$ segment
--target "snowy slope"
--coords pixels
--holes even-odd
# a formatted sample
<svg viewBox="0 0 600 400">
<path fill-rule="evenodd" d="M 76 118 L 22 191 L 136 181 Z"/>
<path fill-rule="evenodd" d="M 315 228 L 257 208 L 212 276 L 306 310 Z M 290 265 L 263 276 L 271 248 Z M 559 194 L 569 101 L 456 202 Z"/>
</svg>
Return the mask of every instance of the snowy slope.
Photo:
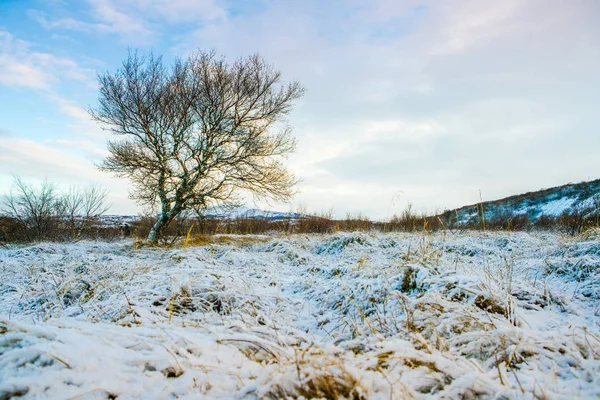
<svg viewBox="0 0 600 400">
<path fill-rule="evenodd" d="M 248 218 L 265 219 L 274 220 L 299 218 L 300 214 L 292 212 L 283 212 L 266 210 L 242 206 L 240 207 L 236 207 L 232 209 L 227 209 L 216 207 L 212 207 L 206 210 L 205 216 L 209 218 L 229 219 Z"/>
<path fill-rule="evenodd" d="M 220 244 L 182 249 L 134 248 L 129 242 L 111 243 L 44 244 L 0 247 L 0 399 L 23 394 L 23 398 L 132 399 L 253 399 L 290 397 L 367 399 L 494 398 L 597 398 L 600 394 L 600 236 L 572 238 L 544 234 L 473 233 L 436 235 L 347 233 L 323 236 L 252 237 L 224 238 Z"/>
<path fill-rule="evenodd" d="M 296 219 L 301 217 L 300 214 L 292 212 L 284 212 L 244 207 L 246 206 L 242 206 L 229 209 L 230 208 L 209 207 L 204 214 L 206 218 L 229 219 L 250 218 L 274 220 L 291 219 Z M 118 226 L 126 223 L 131 224 L 139 220 L 140 216 L 120 215 L 104 215 L 99 218 L 101 224 L 108 226 Z"/>
<path fill-rule="evenodd" d="M 110 226 L 117 226 L 125 224 L 131 224 L 139 220 L 140 218 L 139 216 L 127 215 L 105 214 L 106 215 L 101 215 L 98 219 L 101 225 Z"/>
<path fill-rule="evenodd" d="M 505 219 L 513 216 L 526 215 L 532 223 L 542 216 L 555 217 L 565 214 L 572 214 L 595 215 L 600 208 L 600 179 L 592 181 L 566 185 L 504 198 L 499 200 L 482 202 L 486 220 Z M 443 217 L 453 222 L 457 220 L 461 223 L 476 222 L 481 205 L 474 204 L 444 212 Z"/>
</svg>

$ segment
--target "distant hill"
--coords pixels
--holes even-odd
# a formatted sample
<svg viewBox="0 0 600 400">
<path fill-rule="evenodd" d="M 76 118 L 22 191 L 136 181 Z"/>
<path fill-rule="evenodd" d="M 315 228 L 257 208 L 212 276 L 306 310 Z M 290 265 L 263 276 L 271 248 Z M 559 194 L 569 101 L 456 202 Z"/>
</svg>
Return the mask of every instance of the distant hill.
<svg viewBox="0 0 600 400">
<path fill-rule="evenodd" d="M 242 206 L 231 209 L 226 209 L 215 207 L 207 209 L 204 216 L 208 218 L 227 219 L 232 219 L 249 218 L 273 220 L 292 219 L 296 219 L 301 217 L 300 213 L 288 212 L 271 211 L 254 208 L 250 208 Z"/>
<path fill-rule="evenodd" d="M 535 224 L 543 217 L 554 219 L 564 216 L 575 216 L 589 218 L 598 214 L 600 207 L 600 179 L 592 181 L 570 184 L 512 196 L 497 200 L 487 201 L 480 204 L 467 205 L 456 209 L 446 211 L 438 216 L 431 217 L 434 222 L 440 217 L 445 226 L 478 224 L 483 207 L 486 221 L 491 222 L 507 221 L 519 217 L 526 220 L 527 224 Z M 205 217 L 211 219 L 229 220 L 244 219 L 259 219 L 273 221 L 295 219 L 300 219 L 307 216 L 293 212 L 283 212 L 244 207 L 228 208 L 211 207 L 205 211 Z M 134 223 L 141 218 L 137 216 L 105 215 L 101 217 L 102 224 L 114 226 Z"/>
<path fill-rule="evenodd" d="M 481 214 L 481 209 L 483 208 L 486 221 L 490 221 L 520 216 L 526 216 L 530 222 L 534 223 L 544 216 L 554 218 L 566 215 L 579 215 L 589 217 L 598 213 L 600 197 L 600 179 L 578 183 L 570 183 L 565 185 L 512 196 L 497 200 L 464 206 L 453 210 L 447 211 L 442 214 L 448 221 L 460 224 L 468 224 L 476 222 Z"/>
<path fill-rule="evenodd" d="M 208 208 L 205 212 L 204 217 L 214 219 L 244 219 L 249 218 L 271 220 L 297 219 L 301 217 L 301 214 L 293 212 L 285 212 L 264 210 L 255 208 L 250 208 L 241 206 L 243 207 L 225 208 L 214 207 Z M 116 226 L 134 223 L 142 218 L 140 216 L 124 215 L 109 215 L 100 216 L 100 220 L 103 225 Z"/>
</svg>

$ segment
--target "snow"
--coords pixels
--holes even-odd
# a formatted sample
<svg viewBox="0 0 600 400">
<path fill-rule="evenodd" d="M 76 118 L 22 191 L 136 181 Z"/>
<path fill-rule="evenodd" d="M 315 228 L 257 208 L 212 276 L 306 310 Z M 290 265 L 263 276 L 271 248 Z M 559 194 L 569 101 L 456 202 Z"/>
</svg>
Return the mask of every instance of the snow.
<svg viewBox="0 0 600 400">
<path fill-rule="evenodd" d="M 542 204 L 540 214 L 547 216 L 557 217 L 561 215 L 566 211 L 572 208 L 577 201 L 576 199 L 567 197 L 564 197 Z"/>
<path fill-rule="evenodd" d="M 103 214 L 99 217 L 99 221 L 100 221 L 102 225 L 112 225 L 117 226 L 123 224 L 132 224 L 137 221 L 140 220 L 140 216 L 126 215 Z"/>
<path fill-rule="evenodd" d="M 224 207 L 210 207 L 205 211 L 205 216 L 209 218 L 224 219 L 241 219 L 245 218 L 264 219 L 274 220 L 289 219 L 297 219 L 301 217 L 301 214 L 294 212 L 285 212 L 252 208 L 244 206 L 230 208 Z M 140 220 L 141 216 L 125 215 L 118 215 L 106 214 L 99 217 L 99 221 L 104 225 L 118 226 L 124 224 L 132 224 Z"/>
<path fill-rule="evenodd" d="M 274 237 L 234 236 L 227 242 L 183 249 L 137 248 L 127 241 L 117 243 L 85 242 L 70 244 L 43 243 L 27 246 L 0 247 L 0 399 L 22 396 L 26 398 L 128 399 L 203 398 L 216 399 L 309 398 L 392 399 L 473 398 L 598 398 L 600 387 L 600 231 L 574 238 L 548 233 L 442 232 L 434 234 L 339 233 L 330 235 L 297 235 Z"/>
<path fill-rule="evenodd" d="M 206 216 L 211 218 L 228 219 L 252 218 L 263 219 L 295 219 L 300 217 L 300 214 L 293 212 L 285 212 L 250 208 L 243 206 L 230 208 L 211 207 L 206 210 Z"/>
</svg>

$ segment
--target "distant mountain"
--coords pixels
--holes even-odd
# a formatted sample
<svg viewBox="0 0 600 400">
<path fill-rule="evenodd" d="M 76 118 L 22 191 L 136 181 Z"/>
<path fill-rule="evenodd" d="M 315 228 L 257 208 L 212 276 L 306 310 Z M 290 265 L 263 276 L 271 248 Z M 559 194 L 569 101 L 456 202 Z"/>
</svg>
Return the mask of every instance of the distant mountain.
<svg viewBox="0 0 600 400">
<path fill-rule="evenodd" d="M 206 218 L 223 219 L 236 219 L 249 218 L 273 220 L 293 219 L 297 219 L 301 217 L 301 214 L 293 212 L 284 212 L 264 210 L 255 208 L 242 207 L 228 208 L 211 207 L 207 209 L 204 215 Z M 101 225 L 119 226 L 125 224 L 131 224 L 141 219 L 141 216 L 123 215 L 114 215 L 113 214 L 100 216 Z"/>
<path fill-rule="evenodd" d="M 497 200 L 464 206 L 456 209 L 446 211 L 439 216 L 446 223 L 464 225 L 477 223 L 483 207 L 486 221 L 505 220 L 519 216 L 526 216 L 529 223 L 535 223 L 543 216 L 555 218 L 564 215 L 594 216 L 600 211 L 600 179 L 575 184 L 571 183 L 565 185 L 512 196 Z M 205 211 L 205 218 L 222 219 L 239 219 L 248 218 L 272 220 L 299 219 L 304 215 L 293 212 L 283 212 L 244 207 L 229 208 L 211 207 Z M 131 224 L 141 218 L 136 216 L 105 215 L 100 218 L 103 224 L 115 226 L 125 224 Z"/>
<path fill-rule="evenodd" d="M 502 199 L 464 206 L 457 209 L 444 212 L 443 216 L 449 221 L 467 224 L 477 221 L 483 207 L 486 221 L 517 216 L 527 216 L 530 222 L 536 222 L 541 216 L 552 217 L 558 217 L 564 214 L 589 216 L 597 214 L 600 207 L 600 179 L 575 184 L 571 183 L 565 185 L 512 196 Z"/>
<path fill-rule="evenodd" d="M 139 216 L 110 214 L 106 214 L 99 217 L 99 222 L 103 225 L 117 226 L 125 224 L 130 224 L 139 220 L 140 218 Z"/>
<path fill-rule="evenodd" d="M 209 218 L 224 219 L 232 219 L 249 218 L 273 220 L 292 219 L 296 219 L 301 217 L 301 214 L 293 212 L 287 212 L 271 211 L 254 208 L 250 208 L 241 206 L 231 209 L 215 207 L 212 207 L 206 210 L 205 217 Z"/>
</svg>

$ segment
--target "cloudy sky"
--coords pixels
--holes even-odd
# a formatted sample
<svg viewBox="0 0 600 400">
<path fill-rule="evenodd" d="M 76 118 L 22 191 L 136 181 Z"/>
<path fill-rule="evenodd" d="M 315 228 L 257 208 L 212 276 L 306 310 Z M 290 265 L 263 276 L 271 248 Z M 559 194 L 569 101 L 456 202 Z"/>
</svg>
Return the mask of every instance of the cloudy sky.
<svg viewBox="0 0 600 400">
<path fill-rule="evenodd" d="M 0 194 L 9 190 L 14 173 L 33 183 L 46 177 L 64 186 L 97 182 L 111 190 L 112 213 L 136 213 L 139 207 L 127 197 L 128 183 L 96 170 L 93 164 L 106 155 L 106 134 L 90 121 L 85 109 L 96 104 L 96 72 L 115 71 L 127 54 L 128 47 L 164 54 L 168 59 L 195 49 L 214 49 L 231 59 L 258 52 L 282 71 L 284 79 L 300 81 L 307 90 L 290 117 L 299 146 L 287 162 L 300 178 L 299 193 L 291 204 L 272 204 L 283 212 L 302 204 L 311 211 L 332 210 L 338 215 L 360 212 L 374 218 L 386 218 L 411 203 L 419 210 L 432 212 L 479 201 L 479 190 L 485 200 L 567 183 L 600 178 L 600 1 L 594 0 L 278 0 L 0 0 Z"/>
</svg>

